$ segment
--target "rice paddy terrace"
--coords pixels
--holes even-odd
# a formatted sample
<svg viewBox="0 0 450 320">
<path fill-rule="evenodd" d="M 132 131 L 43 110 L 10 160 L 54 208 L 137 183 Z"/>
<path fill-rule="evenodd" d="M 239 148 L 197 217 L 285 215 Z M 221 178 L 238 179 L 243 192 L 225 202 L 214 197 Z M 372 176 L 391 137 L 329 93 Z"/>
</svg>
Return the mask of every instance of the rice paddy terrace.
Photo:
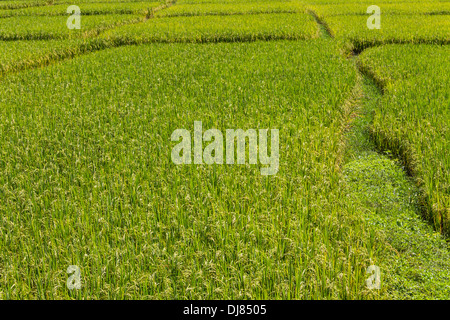
<svg viewBox="0 0 450 320">
<path fill-rule="evenodd" d="M 450 133 L 449 129 L 450 111 L 450 1 L 336 0 L 247 1 L 239 0 L 181 0 L 168 2 L 119 0 L 0 0 L 0 299 L 448 299 L 450 295 Z M 259 133 L 272 131 L 269 145 L 236 145 L 237 162 L 227 140 L 230 129 Z M 183 165 L 174 163 L 174 132 L 187 135 Z M 66 286 L 69 265 L 80 268 L 81 289 L 69 290 Z M 382 272 L 378 288 L 368 286 L 368 266 L 375 266 Z M 371 21 L 379 25 L 371 29 L 369 7 L 375 4 L 382 12 Z M 264 171 L 276 153 L 275 171 Z"/>
</svg>

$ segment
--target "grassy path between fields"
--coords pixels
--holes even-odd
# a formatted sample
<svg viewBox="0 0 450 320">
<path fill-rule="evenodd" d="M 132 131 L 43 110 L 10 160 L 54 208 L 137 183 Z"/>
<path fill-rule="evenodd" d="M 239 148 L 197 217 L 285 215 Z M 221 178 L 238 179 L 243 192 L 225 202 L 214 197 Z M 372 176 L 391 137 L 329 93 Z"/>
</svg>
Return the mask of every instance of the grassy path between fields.
<svg viewBox="0 0 450 320">
<path fill-rule="evenodd" d="M 373 111 L 379 107 L 382 91 L 374 82 L 368 74 L 358 70 L 362 74 L 358 84 L 361 96 L 356 106 L 351 128 L 347 134 L 347 147 L 343 171 L 345 179 L 347 196 L 363 214 L 371 231 L 377 233 L 386 242 L 379 246 L 386 248 L 380 258 L 381 284 L 382 297 L 390 299 L 450 299 L 450 254 L 449 245 L 444 237 L 422 218 L 420 202 L 420 192 L 400 161 L 394 158 L 389 151 L 382 153 L 372 140 L 369 129 L 373 120 Z M 325 22 L 321 20 L 311 11 L 319 26 L 321 37 L 332 38 Z M 359 54 L 353 54 L 351 58 L 356 64 Z"/>
</svg>

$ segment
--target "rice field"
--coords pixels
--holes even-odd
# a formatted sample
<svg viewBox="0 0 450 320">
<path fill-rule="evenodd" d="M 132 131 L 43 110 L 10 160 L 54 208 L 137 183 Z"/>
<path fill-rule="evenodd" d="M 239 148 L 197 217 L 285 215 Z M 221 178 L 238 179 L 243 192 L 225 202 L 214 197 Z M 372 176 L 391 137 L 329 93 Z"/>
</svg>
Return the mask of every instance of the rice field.
<svg viewBox="0 0 450 320">
<path fill-rule="evenodd" d="M 15 9 L 31 7 L 38 6 L 42 6 L 46 5 L 46 1 L 44 0 L 32 0 L 8 1 L 2 1 L 4 0 L 0 1 L 0 10 L 5 9 Z"/>
<path fill-rule="evenodd" d="M 4 41 L 0 42 L 0 76 L 2 76 L 25 69 L 34 67 L 43 66 L 55 61 L 77 56 L 78 55 L 95 51 L 106 47 L 109 44 L 93 40 L 90 41 L 82 39 L 68 39 L 66 40 L 51 40 L 43 41 L 39 40 L 29 41 Z"/>
<path fill-rule="evenodd" d="M 34 16 L 32 17 L 24 16 L 0 18 L 0 40 L 10 41 L 17 40 L 39 40 L 62 39 L 77 39 L 96 35 L 101 31 L 118 25 L 143 21 L 145 17 L 140 15 L 95 15 L 82 18 L 82 29 L 67 29 L 67 18 L 62 16 Z"/>
<path fill-rule="evenodd" d="M 449 129 L 450 109 L 450 98 L 448 91 L 450 68 L 447 62 L 450 55 L 450 48 L 446 46 L 412 45 L 399 46 L 392 45 L 365 51 L 360 60 L 362 67 L 367 69 L 385 87 L 385 93 L 380 112 L 376 114 L 373 126 L 373 132 L 380 144 L 398 153 L 407 163 L 414 176 L 419 177 L 419 183 L 423 189 L 427 199 L 426 203 L 430 205 L 431 219 L 436 224 L 436 228 L 445 233 L 450 234 L 450 158 L 448 152 L 450 148 L 450 133 Z M 394 59 L 401 56 L 401 60 Z"/>
<path fill-rule="evenodd" d="M 419 2 L 411 1 L 396 3 L 389 1 L 384 1 L 377 3 L 380 10 L 380 29 L 371 29 L 367 27 L 367 20 L 372 13 L 367 13 L 368 7 L 374 3 L 363 1 L 352 3 L 318 1 L 307 6 L 307 10 L 324 26 L 330 35 L 343 43 L 343 47 L 349 52 L 359 53 L 367 48 L 384 44 L 406 44 L 411 43 L 418 44 L 422 43 L 431 44 L 448 44 L 450 40 L 450 2 L 442 1 L 433 1 Z"/>
<path fill-rule="evenodd" d="M 305 5 L 300 2 L 295 2 L 281 1 L 279 2 L 253 2 L 231 3 L 219 3 L 221 4 L 207 3 L 202 5 L 194 4 L 182 4 L 169 7 L 167 10 L 161 10 L 154 15 L 157 17 L 166 17 L 189 16 L 199 16 L 222 15 L 248 14 L 277 13 L 306 13 Z"/>
<path fill-rule="evenodd" d="M 359 233 L 349 232 L 350 226 L 338 222 L 352 218 L 358 227 L 357 216 L 345 216 L 339 203 L 338 172 L 342 111 L 339 107 L 354 85 L 355 71 L 326 40 L 310 42 L 258 42 L 235 45 L 231 44 L 134 46 L 99 52 L 46 68 L 17 74 L 2 81 L 0 106 L 3 153 L 2 181 L 4 200 L 1 210 L 6 213 L 3 225 L 7 230 L 8 264 L 6 279 L 25 285 L 22 289 L 3 292 L 8 297 L 68 297 L 66 288 L 55 289 L 55 284 L 65 276 L 62 266 L 68 263 L 84 266 L 90 282 L 80 294 L 84 298 L 264 298 L 321 297 L 321 290 L 330 297 L 346 297 L 348 288 L 359 296 L 359 278 L 364 276 L 363 272 L 348 273 L 346 259 L 352 259 L 357 266 L 370 257 L 365 248 L 357 249 Z M 202 119 L 204 127 L 228 128 L 279 127 L 283 157 L 278 176 L 271 178 L 261 176 L 257 167 L 241 166 L 212 166 L 179 167 L 170 162 L 169 136 L 175 128 L 190 128 L 196 119 Z M 42 264 L 18 264 L 24 255 L 17 249 L 27 243 L 32 257 L 41 257 Z M 41 274 L 51 281 L 40 284 L 26 274 Z M 351 255 L 339 243 L 353 244 L 354 250 L 362 250 Z M 343 277 L 328 288 L 319 289 L 340 273 Z M 331 82 L 325 84 L 322 79 L 328 74 Z M 38 197 L 36 191 L 53 196 Z M 313 190 L 321 190 L 319 198 Z M 62 245 L 69 238 L 70 246 Z M 325 154 L 317 151 L 330 150 Z"/>
<path fill-rule="evenodd" d="M 446 15 L 450 14 L 450 2 L 442 2 L 438 3 L 434 2 L 421 2 L 413 3 L 409 2 L 389 3 L 381 3 L 377 1 L 381 10 L 382 15 L 435 15 Z M 372 4 L 371 2 L 359 3 L 350 2 L 352 3 L 338 4 L 318 4 L 308 5 L 307 8 L 315 12 L 320 18 L 324 18 L 332 16 L 345 16 L 358 15 L 368 17 L 367 10 L 368 6 Z"/>
<path fill-rule="evenodd" d="M 325 19 L 327 27 L 333 37 L 341 41 L 347 43 L 351 50 L 358 52 L 370 47 L 385 44 L 410 44 L 408 43 L 419 44 L 423 43 L 430 44 L 450 44 L 450 15 L 386 15 L 382 17 L 381 29 L 368 29 L 366 25 L 367 16 L 355 15 L 353 16 L 332 16 Z"/>
<path fill-rule="evenodd" d="M 160 2 L 116 2 L 110 2 L 108 3 L 85 3 L 79 4 L 83 16 L 98 15 L 117 14 L 115 15 L 121 14 L 148 15 L 152 10 L 161 6 Z M 56 4 L 58 5 L 28 7 L 24 9 L 4 10 L 0 11 L 0 17 L 31 16 L 68 16 L 67 12 L 68 4 Z"/>
<path fill-rule="evenodd" d="M 0 248 L 0 299 L 447 299 L 448 290 L 448 237 L 450 233 L 449 161 L 449 64 L 450 6 L 448 1 L 383 0 L 376 3 L 381 7 L 381 29 L 368 29 L 367 0 L 190 0 L 156 1 L 134 0 L 79 0 L 76 4 L 81 9 L 81 29 L 67 28 L 69 0 L 0 0 Z M 250 130 L 270 130 L 266 157 L 278 155 L 274 174 L 263 175 L 266 164 L 249 160 L 253 151 L 262 154 L 263 146 L 251 147 Z M 182 128 L 193 136 L 191 164 L 175 164 L 173 134 Z M 213 128 L 223 132 L 241 129 L 249 134 L 248 144 L 229 147 L 204 137 Z M 366 269 L 372 264 L 382 268 L 381 288 L 368 287 Z M 66 284 L 70 264 L 81 268 L 81 289 L 71 290 Z M 233 162 L 208 164 L 206 152 L 219 144 L 209 156 L 214 159 L 231 151 Z M 201 146 L 205 148 L 198 164 L 196 126 L 200 121 L 202 126 Z M 278 130 L 279 144 L 275 143 L 273 130 Z M 238 160 L 240 151 L 245 155 L 243 163 Z"/>
<path fill-rule="evenodd" d="M 257 15 L 197 16 L 151 19 L 141 24 L 135 24 L 110 30 L 101 34 L 100 38 L 117 43 L 168 42 L 186 42 L 190 43 L 201 42 L 234 42 L 262 40 L 304 40 L 318 37 L 318 28 L 312 16 L 304 14 L 261 14 Z"/>
</svg>

